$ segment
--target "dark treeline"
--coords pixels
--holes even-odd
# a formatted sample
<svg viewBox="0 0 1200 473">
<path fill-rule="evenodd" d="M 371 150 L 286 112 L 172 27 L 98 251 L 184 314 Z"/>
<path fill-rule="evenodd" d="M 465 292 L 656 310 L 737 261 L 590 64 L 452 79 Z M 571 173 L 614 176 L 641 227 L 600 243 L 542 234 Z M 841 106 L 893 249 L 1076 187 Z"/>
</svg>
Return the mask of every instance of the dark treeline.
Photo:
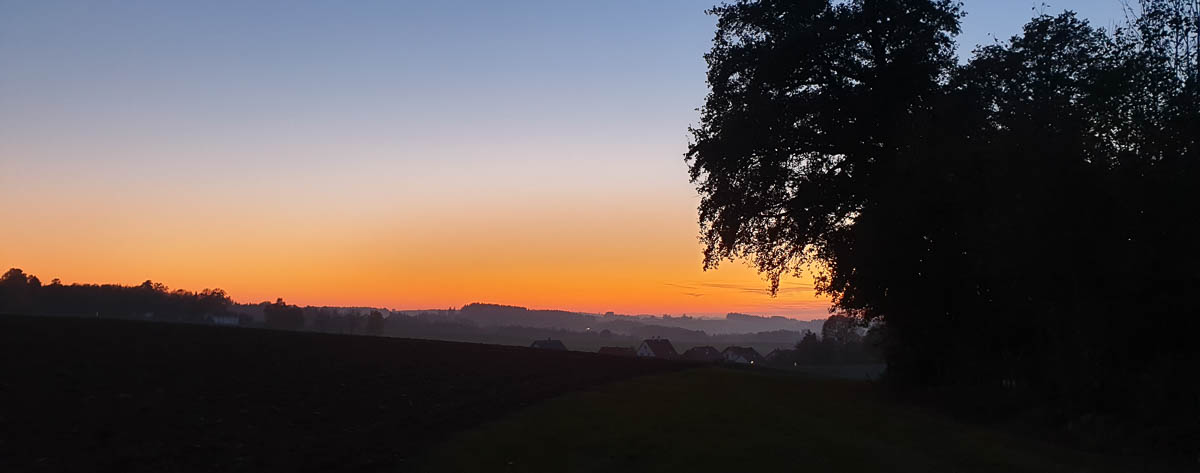
<svg viewBox="0 0 1200 473">
<path fill-rule="evenodd" d="M 208 289 L 198 292 L 171 290 L 164 285 L 148 281 L 136 286 L 81 284 L 63 285 L 56 279 L 45 285 L 35 276 L 26 274 L 21 269 L 12 268 L 0 276 L 0 313 L 48 315 L 94 316 L 112 318 L 130 318 L 201 323 L 209 321 L 213 316 L 230 315 L 231 300 L 222 289 Z"/>
<path fill-rule="evenodd" d="M 824 322 L 820 336 L 811 331 L 805 331 L 800 341 L 791 349 L 783 350 L 775 357 L 768 359 L 771 365 L 784 368 L 797 366 L 857 364 L 876 363 L 881 359 L 880 348 L 881 341 L 878 326 L 864 332 L 855 318 L 843 315 L 833 315 Z"/>
<path fill-rule="evenodd" d="M 688 154 L 692 178 L 703 198 L 699 210 L 707 267 L 731 258 L 747 257 L 772 279 L 814 267 L 819 287 L 843 314 L 880 326 L 891 380 L 898 385 L 1005 397 L 1044 415 L 1074 438 L 1099 444 L 1170 451 L 1194 458 L 1200 447 L 1200 346 L 1196 288 L 1200 286 L 1200 185 L 1200 99 L 1197 1 L 1145 0 L 1131 7 L 1131 23 L 1111 31 L 1098 30 L 1072 13 L 1037 16 L 1009 41 L 981 47 L 963 64 L 953 54 L 963 12 L 951 0 L 743 1 L 715 8 L 719 28 L 707 59 L 710 90 Z"/>
</svg>

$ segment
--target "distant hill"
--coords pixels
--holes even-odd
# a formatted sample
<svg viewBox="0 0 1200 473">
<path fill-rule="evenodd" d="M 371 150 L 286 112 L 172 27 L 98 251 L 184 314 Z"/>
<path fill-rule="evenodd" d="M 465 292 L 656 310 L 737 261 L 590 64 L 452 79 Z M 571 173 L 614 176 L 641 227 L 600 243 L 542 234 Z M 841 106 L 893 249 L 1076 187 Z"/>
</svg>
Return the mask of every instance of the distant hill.
<svg viewBox="0 0 1200 473">
<path fill-rule="evenodd" d="M 553 328 L 577 331 L 585 331 L 598 322 L 595 316 L 572 312 L 557 310 L 530 310 L 524 307 L 479 303 L 473 303 L 465 306 L 454 315 L 458 318 L 468 320 L 484 326 L 500 325 L 533 327 L 538 328 Z"/>
<path fill-rule="evenodd" d="M 736 313 L 728 313 L 724 319 L 702 318 L 683 316 L 669 316 L 655 317 L 643 316 L 637 318 L 639 322 L 699 330 L 715 335 L 721 334 L 750 333 L 779 330 L 788 330 L 801 332 L 805 330 L 809 330 L 819 333 L 824 320 L 803 321 L 779 316 L 767 317 Z"/>
<path fill-rule="evenodd" d="M 449 317 L 471 321 L 482 326 L 507 325 L 580 331 L 608 329 L 614 332 L 633 335 L 645 332 L 648 326 L 660 327 L 660 331 L 666 328 L 674 328 L 692 331 L 700 331 L 712 335 L 747 333 L 784 330 L 800 332 L 810 330 L 819 333 L 823 320 L 804 321 L 778 316 L 769 317 L 729 312 L 724 319 L 683 316 L 622 315 L 610 312 L 602 315 L 556 310 L 532 310 L 525 307 L 482 303 L 471 303 L 455 313 L 446 313 Z"/>
<path fill-rule="evenodd" d="M 504 338 L 522 342 L 521 333 L 536 333 L 572 341 L 568 348 L 590 350 L 595 343 L 604 343 L 629 345 L 643 339 L 657 337 L 669 339 L 683 349 L 701 345 L 738 345 L 753 346 L 763 351 L 794 346 L 802 337 L 806 329 L 820 334 L 823 320 L 805 321 L 776 316 L 768 317 L 736 313 L 727 314 L 724 319 L 681 316 L 626 315 L 610 313 L 600 315 L 558 310 L 535 310 L 517 306 L 480 303 L 471 303 L 456 311 L 422 312 L 416 315 L 426 321 L 458 324 L 461 336 L 473 330 L 468 339 L 497 340 L 489 337 L 505 334 Z M 441 325 L 440 333 L 449 330 L 449 326 Z M 476 327 L 468 330 L 464 325 Z"/>
<path fill-rule="evenodd" d="M 570 350 L 595 351 L 601 346 L 634 346 L 643 339 L 658 337 L 670 339 L 680 350 L 702 345 L 726 346 L 731 345 L 751 346 L 765 353 L 771 349 L 793 347 L 802 337 L 806 329 L 820 334 L 823 320 L 803 321 L 777 316 L 771 317 L 731 313 L 722 318 L 679 316 L 626 315 L 613 313 L 593 314 L 559 310 L 531 309 L 519 306 L 483 303 L 471 303 L 459 309 L 397 310 L 357 307 L 304 307 L 305 329 L 336 333 L 363 333 L 363 317 L 373 311 L 378 311 L 388 316 L 382 335 L 527 346 L 532 340 L 550 338 L 563 340 Z M 262 322 L 262 304 L 237 304 L 234 310 Z M 328 323 L 320 323 L 323 316 Z"/>
</svg>

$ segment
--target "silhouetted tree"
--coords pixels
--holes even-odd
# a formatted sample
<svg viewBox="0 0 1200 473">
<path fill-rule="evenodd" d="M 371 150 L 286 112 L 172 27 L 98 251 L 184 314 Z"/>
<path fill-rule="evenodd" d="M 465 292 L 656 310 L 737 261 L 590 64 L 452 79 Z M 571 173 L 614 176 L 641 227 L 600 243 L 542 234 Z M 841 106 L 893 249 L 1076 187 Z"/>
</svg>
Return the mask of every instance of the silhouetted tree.
<svg viewBox="0 0 1200 473">
<path fill-rule="evenodd" d="M 1198 437 L 1200 383 L 1189 373 L 1200 360 L 1193 336 L 1200 327 L 1200 311 L 1192 294 L 1200 284 L 1200 229 L 1194 216 L 1200 214 L 1200 84 L 1197 79 L 1197 3 L 1177 0 L 1146 0 L 1132 24 L 1107 34 L 1070 13 L 1033 18 L 1011 41 L 980 48 L 966 65 L 953 60 L 954 42 L 962 13 L 957 3 L 938 0 L 744 1 L 711 9 L 719 21 L 708 63 L 709 93 L 687 155 L 692 179 L 702 196 L 699 211 L 706 269 L 727 259 L 744 258 L 754 263 L 776 290 L 781 276 L 813 268 L 818 290 L 831 296 L 838 311 L 866 322 L 883 323 L 889 376 L 904 383 L 1021 388 L 1061 407 L 1066 418 L 1119 419 L 1131 425 L 1149 422 L 1162 426 L 1153 441 L 1195 452 L 1185 439 Z"/>
<path fill-rule="evenodd" d="M 805 330 L 801 339 L 797 344 L 794 350 L 794 359 L 789 361 L 805 365 L 812 364 L 824 364 L 832 362 L 832 356 L 827 346 L 822 344 L 822 341 L 813 331 Z M 793 363 L 785 363 L 786 366 Z"/>
<path fill-rule="evenodd" d="M 28 275 L 18 268 L 11 268 L 0 277 L 0 312 L 20 313 L 30 310 L 33 306 L 35 294 L 40 287 L 40 281 L 35 277 Z"/>
<path fill-rule="evenodd" d="M 860 321 L 851 316 L 843 314 L 834 314 L 824 321 L 822 328 L 822 339 L 830 340 L 840 344 L 860 343 L 863 337 L 860 333 Z"/>
<path fill-rule="evenodd" d="M 332 309 L 322 307 L 317 310 L 314 316 L 313 325 L 316 330 L 320 331 L 329 332 L 336 331 L 337 328 L 336 315 Z"/>
<path fill-rule="evenodd" d="M 304 324 L 303 311 L 300 307 L 288 305 L 284 302 L 282 298 L 278 298 L 275 303 L 265 304 L 263 309 L 264 313 L 265 325 L 270 328 L 294 330 L 302 328 Z"/>
<path fill-rule="evenodd" d="M 378 311 L 373 309 L 367 317 L 365 327 L 366 334 L 379 336 L 383 334 L 384 326 L 384 316 Z"/>
</svg>

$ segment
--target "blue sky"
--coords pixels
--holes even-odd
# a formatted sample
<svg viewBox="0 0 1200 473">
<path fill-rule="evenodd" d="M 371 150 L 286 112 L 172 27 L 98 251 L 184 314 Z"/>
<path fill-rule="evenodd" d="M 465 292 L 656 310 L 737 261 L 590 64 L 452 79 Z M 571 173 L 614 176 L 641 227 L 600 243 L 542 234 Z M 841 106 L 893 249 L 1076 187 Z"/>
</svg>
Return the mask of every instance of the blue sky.
<svg viewBox="0 0 1200 473">
<path fill-rule="evenodd" d="M 711 38 L 714 20 L 701 12 L 711 1 L 496 2 L 492 1 L 231 2 L 129 1 L 84 2 L 0 1 L 0 97 L 6 110 L 3 126 L 14 133 L 59 134 L 63 128 L 85 128 L 112 136 L 159 131 L 169 139 L 246 140 L 265 134 L 340 134 L 344 137 L 457 141 L 463 134 L 501 140 L 515 135 L 558 140 L 652 140 L 680 144 L 704 94 L 702 56 Z M 961 49 L 1012 35 L 1034 12 L 1073 9 L 1103 26 L 1121 17 L 1121 0 L 1049 1 L 967 1 Z M 174 136 L 183 127 L 203 136 Z"/>
<path fill-rule="evenodd" d="M 4 0 L 0 5 L 0 91 L 10 118 L 20 112 L 26 125 L 5 120 L 6 128 L 84 125 L 144 129 L 198 125 L 219 135 L 203 138 L 240 139 L 242 125 L 265 133 L 287 121 L 292 131 L 315 129 L 368 136 L 417 134 L 445 139 L 467 131 L 485 136 L 528 135 L 603 139 L 615 133 L 639 135 L 653 129 L 656 138 L 678 143 L 704 94 L 702 56 L 712 35 L 713 20 L 702 13 L 710 1 L 498 2 L 493 1 L 231 2 L 130 1 L 82 2 Z M 1073 9 L 1103 26 L 1121 17 L 1121 0 L 1054 1 L 967 1 L 961 49 L 1012 35 L 1033 13 Z"/>
</svg>

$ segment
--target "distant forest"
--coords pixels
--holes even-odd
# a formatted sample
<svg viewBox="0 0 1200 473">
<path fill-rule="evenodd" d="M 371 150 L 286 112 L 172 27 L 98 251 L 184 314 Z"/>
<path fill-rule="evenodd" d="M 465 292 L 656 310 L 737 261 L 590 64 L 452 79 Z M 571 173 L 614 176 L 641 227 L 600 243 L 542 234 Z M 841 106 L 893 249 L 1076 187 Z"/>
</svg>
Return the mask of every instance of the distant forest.
<svg viewBox="0 0 1200 473">
<path fill-rule="evenodd" d="M 147 280 L 138 286 L 125 286 L 114 284 L 76 284 L 64 285 L 56 278 L 45 284 L 36 276 L 27 274 L 14 267 L 0 276 L 0 313 L 40 315 L 57 315 L 90 316 L 114 318 L 142 318 L 164 321 L 205 323 L 215 315 L 228 315 L 233 302 L 222 289 L 206 289 L 199 292 L 192 292 L 180 289 L 171 290 L 164 285 Z"/>
<path fill-rule="evenodd" d="M 725 319 L 661 316 L 630 316 L 611 313 L 597 315 L 555 310 L 530 310 L 522 307 L 473 303 L 458 309 L 404 311 L 370 308 L 327 307 L 299 307 L 280 300 L 255 304 L 236 304 L 221 289 L 207 289 L 197 292 L 168 288 L 151 280 L 135 286 L 82 284 L 63 285 L 56 279 L 44 285 L 39 278 L 14 268 L 0 276 L 0 313 L 58 316 L 76 316 L 227 325 L 348 334 L 401 337 L 526 346 L 535 340 L 550 339 L 562 340 L 570 350 L 595 351 L 604 346 L 636 347 L 642 340 L 656 337 L 670 339 L 680 352 L 694 346 L 750 346 L 765 354 L 773 350 L 795 350 L 788 362 L 807 364 L 863 363 L 875 360 L 875 353 L 864 341 L 864 331 L 835 316 L 830 323 L 729 313 Z"/>
</svg>

